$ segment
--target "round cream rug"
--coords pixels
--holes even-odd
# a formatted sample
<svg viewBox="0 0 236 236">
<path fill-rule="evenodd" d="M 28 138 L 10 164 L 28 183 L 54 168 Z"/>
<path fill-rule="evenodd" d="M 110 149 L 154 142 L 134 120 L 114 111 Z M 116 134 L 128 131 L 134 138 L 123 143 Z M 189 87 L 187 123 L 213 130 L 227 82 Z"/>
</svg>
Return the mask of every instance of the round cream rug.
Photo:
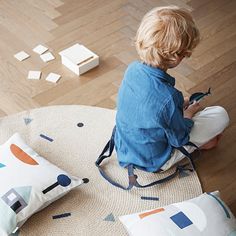
<svg viewBox="0 0 236 236">
<path fill-rule="evenodd" d="M 148 210 L 169 204 L 175 202 L 181 201 L 195 197 L 202 193 L 201 185 L 196 173 L 192 173 L 187 176 L 177 177 L 169 182 L 161 185 L 143 189 L 139 189 L 135 188 L 130 191 L 125 191 L 117 188 L 111 185 L 100 176 L 99 172 L 94 163 L 110 137 L 115 121 L 115 111 L 101 108 L 85 106 L 69 105 L 71 106 L 60 106 L 46 107 L 27 111 L 0 119 L 0 143 L 4 143 L 14 132 L 19 132 L 28 144 L 37 152 L 46 159 L 63 169 L 72 174 L 82 178 L 89 178 L 90 182 L 72 191 L 68 194 L 45 209 L 31 217 L 20 230 L 19 236 L 79 236 L 92 236 L 96 235 L 111 236 L 116 236 L 128 235 L 117 217 L 123 215 Z M 104 161 L 103 165 L 108 174 L 124 185 L 127 185 L 127 170 L 120 167 L 116 161 L 115 152 L 108 162 Z M 175 169 L 173 169 L 163 174 L 153 174 L 140 171 L 135 172 L 139 177 L 139 182 L 142 184 L 156 180 L 170 174 Z M 64 213 L 71 213 L 71 216 L 59 219 L 53 219 L 51 216 Z M 151 197 L 158 197 L 160 201 L 148 200 L 142 200 L 140 196 Z M 43 138 L 39 134 L 43 134 L 53 139 L 53 143 Z"/>
</svg>

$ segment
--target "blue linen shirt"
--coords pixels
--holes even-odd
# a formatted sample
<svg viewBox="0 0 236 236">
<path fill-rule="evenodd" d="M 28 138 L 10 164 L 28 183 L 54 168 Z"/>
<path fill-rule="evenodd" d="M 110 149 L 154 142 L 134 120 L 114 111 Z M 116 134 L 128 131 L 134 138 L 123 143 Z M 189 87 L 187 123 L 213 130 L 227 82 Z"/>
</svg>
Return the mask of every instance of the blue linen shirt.
<svg viewBox="0 0 236 236">
<path fill-rule="evenodd" d="M 193 125 L 193 121 L 183 117 L 183 107 L 184 99 L 182 93 L 175 88 L 175 79 L 161 69 L 155 68 L 140 62 L 136 61 L 129 65 L 125 73 L 118 95 L 118 99 L 116 121 L 115 146 L 120 166 L 126 167 L 131 163 L 139 168 L 149 172 L 154 172 L 160 169 L 170 158 L 173 147 L 179 147 L 185 145 L 189 140 L 189 134 Z"/>
</svg>

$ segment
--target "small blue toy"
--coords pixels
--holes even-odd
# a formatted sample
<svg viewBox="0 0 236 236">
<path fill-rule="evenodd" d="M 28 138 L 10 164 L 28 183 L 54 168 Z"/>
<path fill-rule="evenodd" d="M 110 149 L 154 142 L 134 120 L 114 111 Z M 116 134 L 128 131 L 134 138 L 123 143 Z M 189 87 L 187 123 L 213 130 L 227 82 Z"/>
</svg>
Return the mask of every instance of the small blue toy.
<svg viewBox="0 0 236 236">
<path fill-rule="evenodd" d="M 211 93 L 211 88 L 209 88 L 207 92 L 203 93 L 204 92 L 198 92 L 191 95 L 189 100 L 189 104 L 195 103 L 193 102 L 195 101 L 199 101 L 205 97 L 206 96 L 210 95 Z"/>
</svg>

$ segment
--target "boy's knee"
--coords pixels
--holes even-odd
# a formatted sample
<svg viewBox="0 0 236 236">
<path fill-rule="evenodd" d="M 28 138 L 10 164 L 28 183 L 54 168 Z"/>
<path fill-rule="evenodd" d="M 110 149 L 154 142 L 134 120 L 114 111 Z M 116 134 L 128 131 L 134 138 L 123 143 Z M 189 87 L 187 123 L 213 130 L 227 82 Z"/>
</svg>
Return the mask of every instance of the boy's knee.
<svg viewBox="0 0 236 236">
<path fill-rule="evenodd" d="M 224 107 L 218 106 L 213 106 L 208 108 L 212 110 L 211 111 L 214 115 L 216 124 L 223 129 L 227 127 L 229 124 L 229 120 L 230 122 L 229 116 L 227 112 Z"/>
<path fill-rule="evenodd" d="M 215 106 L 215 107 L 219 121 L 222 125 L 226 127 L 227 126 L 229 125 L 229 120 L 230 122 L 229 116 L 226 110 L 224 110 L 226 109 L 220 106 Z"/>
<path fill-rule="evenodd" d="M 207 142 L 219 134 L 223 132 L 228 125 L 229 123 L 229 117 L 227 112 L 223 107 L 219 106 L 210 106 L 212 107 L 207 107 L 202 111 L 198 113 L 195 117 L 193 117 L 194 122 L 194 126 L 190 134 L 190 138 L 191 140 L 199 145 L 201 145 Z"/>
</svg>

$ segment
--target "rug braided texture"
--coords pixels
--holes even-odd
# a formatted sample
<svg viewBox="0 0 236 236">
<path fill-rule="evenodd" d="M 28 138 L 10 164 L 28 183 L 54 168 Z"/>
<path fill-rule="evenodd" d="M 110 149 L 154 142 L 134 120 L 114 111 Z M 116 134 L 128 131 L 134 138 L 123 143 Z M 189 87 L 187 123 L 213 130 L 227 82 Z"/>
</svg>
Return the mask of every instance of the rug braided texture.
<svg viewBox="0 0 236 236">
<path fill-rule="evenodd" d="M 98 170 L 94 164 L 98 156 L 109 139 L 115 122 L 115 116 L 116 112 L 112 110 L 94 107 L 74 105 L 68 106 L 57 106 L 47 107 L 31 110 L 5 117 L 0 119 L 0 144 L 4 143 L 8 138 L 16 132 L 19 132 L 28 145 L 46 159 L 73 175 L 83 178 L 89 178 L 90 182 L 75 189 L 43 210 L 32 216 L 23 226 L 20 230 L 19 236 L 58 236 L 62 235 L 79 236 L 77 235 L 88 236 L 92 235 L 115 236 L 128 235 L 117 217 L 122 215 L 134 213 L 164 206 L 172 203 L 189 199 L 199 195 L 203 192 L 196 172 L 184 177 L 177 177 L 169 182 L 161 185 L 143 189 L 139 189 L 135 188 L 130 191 L 124 191 L 112 186 L 101 177 Z M 122 184 L 127 186 L 127 170 L 120 167 L 117 162 L 115 151 L 109 161 L 104 161 L 103 166 L 107 173 Z M 142 184 L 150 182 L 166 176 L 173 172 L 174 168 L 162 174 L 154 174 L 136 170 L 140 184 Z M 53 215 L 61 214 L 67 212 L 71 213 L 71 216 L 59 219 L 52 219 Z M 142 200 L 140 196 L 153 197 L 158 197 L 160 201 L 146 200 Z M 43 134 L 53 139 L 53 143 L 43 138 L 39 134 Z"/>
</svg>

